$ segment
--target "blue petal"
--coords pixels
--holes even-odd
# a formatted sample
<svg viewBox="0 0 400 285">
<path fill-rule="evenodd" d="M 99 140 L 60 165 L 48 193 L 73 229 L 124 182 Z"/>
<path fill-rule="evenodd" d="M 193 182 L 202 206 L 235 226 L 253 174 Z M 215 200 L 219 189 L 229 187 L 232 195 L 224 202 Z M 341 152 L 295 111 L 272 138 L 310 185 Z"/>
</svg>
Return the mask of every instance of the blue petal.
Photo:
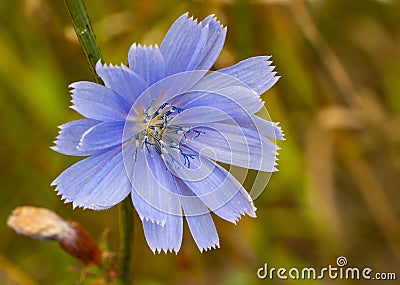
<svg viewBox="0 0 400 285">
<path fill-rule="evenodd" d="M 213 106 L 211 102 L 211 106 L 204 106 L 194 107 L 189 109 L 185 109 L 178 114 L 170 120 L 169 125 L 176 125 L 189 128 L 192 128 L 200 126 L 207 126 L 209 123 L 223 121 L 230 121 L 234 122 L 235 115 L 239 117 L 247 113 L 239 106 L 236 108 L 227 110 L 223 110 L 221 106 Z"/>
<path fill-rule="evenodd" d="M 135 166 L 131 180 L 133 186 L 132 193 L 132 201 L 141 219 L 147 221 L 161 225 L 165 224 L 167 218 L 167 214 L 179 215 L 181 212 L 181 207 L 178 196 L 174 192 L 175 183 L 171 174 L 167 171 L 165 166 L 160 157 L 153 148 L 149 153 L 145 147 L 137 150 L 135 161 Z M 133 158 L 129 158 L 125 157 L 125 163 L 131 163 Z"/>
<path fill-rule="evenodd" d="M 164 160 L 169 171 L 177 178 L 181 180 L 188 181 L 201 181 L 207 178 L 208 175 L 213 172 L 213 169 L 217 166 L 214 164 L 209 162 L 208 158 L 201 156 L 199 156 L 198 152 L 188 149 L 184 147 L 184 143 L 181 143 L 179 149 L 175 147 L 171 148 L 164 148 L 165 154 L 163 156 Z M 184 158 L 181 153 L 194 154 L 190 157 Z"/>
<path fill-rule="evenodd" d="M 225 68 L 217 71 L 219 72 L 227 74 L 234 77 L 238 79 L 247 85 L 252 89 L 259 94 L 266 92 L 270 88 L 277 82 L 279 78 L 274 71 L 275 66 L 271 66 L 272 61 L 268 61 L 270 57 L 268 56 L 259 56 L 246 59 L 230 67 Z"/>
<path fill-rule="evenodd" d="M 183 181 L 191 190 L 211 211 L 213 211 L 222 218 L 231 222 L 236 223 L 241 216 L 246 214 L 255 218 L 255 209 L 252 200 L 241 184 L 227 171 L 220 166 L 209 160 L 205 159 L 193 160 L 192 164 L 205 174 L 203 179 L 199 180 L 189 179 L 182 179 Z M 198 205 L 193 206 L 191 202 L 189 207 L 194 208 Z"/>
<path fill-rule="evenodd" d="M 194 88 L 198 90 L 217 90 L 226 87 L 235 85 L 246 86 L 256 92 L 256 94 L 260 95 L 266 91 L 277 82 L 279 78 L 274 71 L 274 66 L 270 66 L 271 62 L 267 60 L 271 57 L 263 56 L 258 56 L 247 59 L 240 62 L 235 65 L 211 73 L 204 77 Z"/>
<path fill-rule="evenodd" d="M 66 202 L 73 202 L 73 206 L 94 209 L 96 210 L 109 208 L 121 202 L 129 193 L 131 189 L 131 185 L 125 170 L 122 156 L 121 149 L 118 147 L 92 156 L 78 162 L 67 169 L 62 173 L 53 181 L 52 185 L 57 185 L 56 189 Z"/>
<path fill-rule="evenodd" d="M 104 82 L 105 86 L 111 89 L 126 101 L 125 107 L 128 111 L 133 103 L 137 98 L 147 87 L 147 83 L 137 74 L 127 67 L 122 65 L 120 67 L 116 66 L 112 66 L 102 65 L 99 60 L 96 65 L 96 70 L 97 74 L 101 77 Z"/>
<path fill-rule="evenodd" d="M 121 153 L 115 157 L 96 175 L 92 177 L 92 181 L 85 185 L 85 189 L 78 193 L 73 202 L 73 206 L 76 207 L 76 206 L 93 209 L 107 209 L 119 203 L 131 193 L 131 184 L 124 167 L 124 164 L 122 158 L 122 153 Z"/>
<path fill-rule="evenodd" d="M 184 110 L 173 118 L 168 124 L 190 130 L 183 134 L 176 134 L 172 132 L 168 132 L 162 135 L 164 140 L 173 140 L 179 142 L 181 147 L 185 146 L 190 149 L 195 153 L 203 152 L 202 154 L 212 159 L 222 162 L 248 168 L 269 172 L 276 171 L 276 158 L 278 147 L 272 142 L 267 139 L 257 130 L 256 126 L 252 129 L 243 128 L 236 122 L 236 118 L 231 118 L 221 110 L 203 106 Z M 172 149 L 167 152 L 172 156 L 174 161 L 179 161 L 179 153 Z M 241 117 L 244 117 L 245 113 L 241 113 Z M 192 171 L 191 175 L 197 174 Z M 169 137 L 164 139 L 164 135 Z"/>
<path fill-rule="evenodd" d="M 118 145 L 125 142 L 135 136 L 142 128 L 141 124 L 135 122 L 129 121 L 124 122 L 122 121 L 116 121 L 114 122 L 103 122 L 89 129 L 83 134 L 78 146 L 78 149 L 82 151 L 98 151 Z"/>
<path fill-rule="evenodd" d="M 160 47 L 160 49 L 164 56 L 168 75 L 190 70 L 201 69 L 208 70 L 216 60 L 221 50 L 225 37 L 226 30 L 222 28 L 218 22 L 212 17 L 205 18 L 204 23 L 199 24 L 191 18 L 189 20 L 187 13 L 177 19 L 167 33 Z"/>
<path fill-rule="evenodd" d="M 100 123 L 100 122 L 95 120 L 89 119 L 81 119 L 64 124 L 59 127 L 60 129 L 59 134 L 56 139 L 55 144 L 52 149 L 60 153 L 68 155 L 81 156 L 86 156 L 94 153 L 94 151 L 82 151 L 77 148 L 81 139 L 83 135 L 87 130 Z"/>
<path fill-rule="evenodd" d="M 235 224 L 238 222 L 242 215 L 246 214 L 254 218 L 256 217 L 256 212 L 255 214 L 256 209 L 250 196 L 244 188 L 240 188 L 238 192 L 234 196 L 234 197 L 225 204 L 219 208 L 214 210 L 214 213 L 220 217 Z"/>
<path fill-rule="evenodd" d="M 207 86 L 205 78 L 209 75 L 203 78 L 191 88 L 191 90 L 180 94 L 170 99 L 170 103 L 184 109 L 205 106 L 205 108 L 215 108 L 218 112 L 215 113 L 210 109 L 202 111 L 201 108 L 194 110 L 186 110 L 178 116 L 185 116 L 179 120 L 182 122 L 185 121 L 190 124 L 195 123 L 205 123 L 207 118 L 210 122 L 218 120 L 224 120 L 224 124 L 230 121 L 243 127 L 259 132 L 264 136 L 280 140 L 284 140 L 284 135 L 277 123 L 267 121 L 253 114 L 258 111 L 263 107 L 263 103 L 255 93 L 236 79 L 230 76 L 220 73 L 215 74 L 225 83 L 229 82 L 232 86 L 228 87 L 214 86 Z M 199 114 L 204 111 L 203 115 Z M 220 117 L 227 117 L 224 119 Z M 224 111 L 221 113 L 218 111 Z M 176 120 L 174 123 L 178 123 Z"/>
<path fill-rule="evenodd" d="M 206 213 L 201 215 L 195 216 L 185 216 L 188 223 L 189 228 L 196 243 L 201 252 L 205 249 L 205 251 L 217 248 L 219 247 L 219 241 L 218 234 L 216 230 L 215 225 L 212 218 L 210 213 Z"/>
<path fill-rule="evenodd" d="M 186 13 L 177 19 L 166 34 L 162 43 L 161 44 L 160 49 L 164 56 L 165 60 L 167 75 L 170 75 L 189 70 L 195 70 L 198 64 L 201 60 L 200 56 L 207 40 L 208 28 L 205 29 L 191 18 L 187 18 L 188 14 Z"/>
<path fill-rule="evenodd" d="M 191 91 L 180 94 L 171 100 L 174 105 L 179 106 L 184 109 L 187 109 L 195 107 L 204 106 L 213 107 L 217 109 L 222 110 L 227 114 L 234 117 L 238 116 L 244 113 L 253 114 L 259 111 L 264 106 L 262 100 L 252 90 L 247 87 L 239 86 L 232 86 L 213 91 L 212 90 L 206 91 Z"/>
<path fill-rule="evenodd" d="M 184 92 L 197 83 L 206 73 L 206 71 L 188 71 L 176 74 L 175 74 L 158 81 L 145 90 L 139 97 L 135 102 L 131 109 L 129 116 L 130 117 L 140 116 L 143 115 L 143 111 L 147 110 L 149 114 L 154 112 L 163 104 L 168 101 L 172 98 Z"/>
<path fill-rule="evenodd" d="M 72 91 L 72 100 L 73 106 L 71 107 L 81 114 L 89 118 L 102 121 L 113 121 L 124 120 L 129 110 L 124 99 L 110 89 L 102 85 L 91 82 L 80 81 L 82 82 L 76 82 L 71 84 L 70 87 L 74 88 Z"/>
<path fill-rule="evenodd" d="M 147 84 L 149 86 L 161 79 L 164 78 L 165 72 L 165 65 L 163 56 L 158 47 L 149 47 L 138 45 L 138 46 L 134 43 L 130 48 L 128 54 L 129 67 L 144 80 Z"/>
<path fill-rule="evenodd" d="M 268 121 L 256 115 L 245 115 L 243 116 L 235 117 L 233 122 L 230 120 L 221 121 L 221 123 L 230 124 L 238 124 L 241 128 L 245 128 L 260 133 L 260 135 L 279 140 L 284 140 L 284 134 L 280 128 L 279 123 Z"/>
<path fill-rule="evenodd" d="M 227 29 L 222 26 L 213 15 L 210 15 L 201 22 L 201 25 L 204 27 L 208 26 L 208 36 L 206 44 L 203 53 L 203 58 L 197 68 L 199 70 L 209 70 L 215 62 L 221 51 L 223 47 L 225 40 Z"/>
<path fill-rule="evenodd" d="M 270 172 L 276 171 L 277 150 L 279 149 L 274 143 L 262 136 L 257 132 L 231 124 L 209 123 L 207 127 L 194 127 L 192 132 L 186 135 L 186 139 L 181 142 L 189 148 L 203 155 L 221 162 L 234 165 L 241 167 Z M 202 133 L 199 136 L 197 132 Z"/>
<path fill-rule="evenodd" d="M 164 226 L 148 221 L 143 220 L 143 226 L 146 239 L 149 246 L 154 253 L 162 250 L 166 253 L 169 251 L 173 251 L 178 252 L 181 246 L 183 231 L 183 219 L 181 215 L 168 215 Z"/>
<path fill-rule="evenodd" d="M 200 251 L 206 250 L 219 247 L 219 239 L 217 231 L 210 213 L 207 207 L 185 183 L 182 180 L 178 179 L 176 180 L 178 188 L 177 188 L 181 196 L 181 201 L 188 225 L 194 239 Z"/>
<path fill-rule="evenodd" d="M 218 93 L 218 90 L 228 87 L 239 86 L 251 89 L 255 94 L 255 96 L 259 97 L 257 93 L 248 86 L 248 85 L 237 78 L 219 71 L 211 71 L 193 86 L 189 91 L 206 91 L 211 92 Z"/>
<path fill-rule="evenodd" d="M 96 125 L 86 131 L 83 135 L 79 144 L 78 149 L 82 151 L 97 151 L 117 145 L 122 143 L 122 136 L 125 123 L 124 121 L 119 121 L 115 122 L 104 122 Z"/>
</svg>

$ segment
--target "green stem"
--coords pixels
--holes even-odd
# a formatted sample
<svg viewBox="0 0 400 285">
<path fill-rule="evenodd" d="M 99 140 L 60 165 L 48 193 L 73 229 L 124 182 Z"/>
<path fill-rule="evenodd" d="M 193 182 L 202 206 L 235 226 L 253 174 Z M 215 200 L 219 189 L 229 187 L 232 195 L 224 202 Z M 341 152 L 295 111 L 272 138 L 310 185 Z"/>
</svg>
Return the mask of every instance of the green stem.
<svg viewBox="0 0 400 285">
<path fill-rule="evenodd" d="M 94 80 L 98 83 L 103 83 L 99 76 L 95 73 L 95 66 L 99 59 L 102 59 L 101 53 L 95 37 L 89 17 L 87 13 L 85 5 L 83 0 L 65 0 L 67 7 L 71 17 L 75 32 L 78 38 L 89 66 L 91 72 L 94 77 Z"/>
<path fill-rule="evenodd" d="M 120 267 L 119 265 L 120 273 L 120 280 L 121 284 L 128 285 L 132 285 L 132 258 L 133 230 L 133 209 L 131 200 L 128 197 L 119 205 L 120 209 L 120 248 L 119 257 Z"/>
<path fill-rule="evenodd" d="M 95 81 L 98 83 L 103 84 L 101 78 L 96 74 L 95 69 L 96 63 L 102 58 L 100 50 L 95 37 L 85 5 L 83 0 L 65 0 L 69 12 L 71 17 L 74 28 L 93 76 Z M 119 266 L 120 270 L 120 284 L 125 285 L 132 285 L 132 267 L 131 263 L 132 259 L 133 229 L 133 210 L 131 202 L 128 196 L 119 206 L 120 214 L 120 262 Z"/>
</svg>

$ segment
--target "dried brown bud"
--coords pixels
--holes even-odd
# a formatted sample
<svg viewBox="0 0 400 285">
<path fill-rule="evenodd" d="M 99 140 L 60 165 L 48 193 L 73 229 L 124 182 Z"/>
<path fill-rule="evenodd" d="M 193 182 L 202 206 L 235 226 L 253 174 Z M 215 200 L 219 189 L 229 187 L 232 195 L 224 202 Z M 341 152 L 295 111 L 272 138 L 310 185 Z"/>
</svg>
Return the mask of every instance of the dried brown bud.
<svg viewBox="0 0 400 285">
<path fill-rule="evenodd" d="M 17 233 L 29 236 L 33 238 L 44 240 L 57 240 L 62 248 L 71 255 L 79 259 L 86 264 L 93 263 L 99 266 L 102 264 L 102 253 L 95 242 L 83 227 L 79 223 L 72 221 L 66 221 L 52 211 L 44 208 L 40 208 L 29 206 L 24 206 L 14 209 L 7 221 L 7 225 L 15 230 Z"/>
<path fill-rule="evenodd" d="M 93 263 L 101 267 L 102 261 L 102 253 L 95 242 L 84 228 L 78 223 L 73 221 L 68 222 L 74 233 L 63 238 L 58 240 L 60 245 L 65 251 L 79 259 L 86 264 Z"/>
</svg>

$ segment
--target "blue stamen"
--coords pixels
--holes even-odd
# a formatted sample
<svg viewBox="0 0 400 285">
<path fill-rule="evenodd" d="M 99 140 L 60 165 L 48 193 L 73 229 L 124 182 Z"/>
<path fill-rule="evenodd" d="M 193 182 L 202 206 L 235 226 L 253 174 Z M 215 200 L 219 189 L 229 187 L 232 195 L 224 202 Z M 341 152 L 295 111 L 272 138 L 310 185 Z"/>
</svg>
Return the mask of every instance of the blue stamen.
<svg viewBox="0 0 400 285">
<path fill-rule="evenodd" d="M 194 158 L 199 156 L 198 154 L 194 154 L 182 153 L 184 152 L 180 149 L 179 149 L 181 154 L 184 158 L 184 164 L 186 167 L 186 163 L 189 170 L 190 168 L 190 162 L 189 157 L 190 159 L 194 159 Z"/>
<path fill-rule="evenodd" d="M 153 105 L 154 101 L 154 99 L 153 99 L 149 106 L 144 110 L 144 114 L 146 115 L 146 119 L 148 120 L 151 119 L 151 115 L 150 117 L 148 113 L 150 109 Z"/>
<path fill-rule="evenodd" d="M 148 142 L 147 138 L 145 138 L 144 143 L 146 147 L 146 148 L 150 153 L 149 145 L 152 146 L 154 146 L 154 143 Z"/>
<path fill-rule="evenodd" d="M 182 112 L 183 110 L 184 112 L 184 109 L 179 107 L 177 107 L 173 105 L 171 106 L 173 111 L 177 111 L 178 113 L 178 114 Z"/>
<path fill-rule="evenodd" d="M 197 134 L 195 138 L 199 137 L 201 134 L 205 134 L 205 132 L 204 131 L 192 130 L 193 132 L 197 133 Z"/>
<path fill-rule="evenodd" d="M 196 130 L 190 129 L 188 131 L 183 134 L 183 136 L 186 140 L 187 139 L 186 134 L 190 134 L 188 133 L 192 132 L 196 133 L 196 136 L 192 138 L 197 138 L 201 135 L 206 133 L 203 131 Z"/>
<path fill-rule="evenodd" d="M 163 103 L 157 110 L 154 114 L 153 113 L 152 119 L 156 118 L 160 113 L 161 110 L 165 108 L 165 107 L 169 105 L 169 103 L 167 102 L 165 103 Z"/>
</svg>

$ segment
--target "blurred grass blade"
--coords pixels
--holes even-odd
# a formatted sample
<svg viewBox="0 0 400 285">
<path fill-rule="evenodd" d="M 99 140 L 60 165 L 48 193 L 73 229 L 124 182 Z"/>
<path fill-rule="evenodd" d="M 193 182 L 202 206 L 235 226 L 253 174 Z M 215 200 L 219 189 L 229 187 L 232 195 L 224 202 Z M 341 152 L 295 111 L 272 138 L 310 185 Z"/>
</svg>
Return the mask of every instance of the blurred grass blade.
<svg viewBox="0 0 400 285">
<path fill-rule="evenodd" d="M 0 284 L 10 284 L 10 283 L 7 282 L 12 282 L 11 284 L 25 285 L 40 285 L 37 283 L 32 279 L 28 275 L 13 264 L 11 263 L 4 257 L 0 254 L 0 276 L 3 276 L 1 281 L 3 282 Z"/>
</svg>

